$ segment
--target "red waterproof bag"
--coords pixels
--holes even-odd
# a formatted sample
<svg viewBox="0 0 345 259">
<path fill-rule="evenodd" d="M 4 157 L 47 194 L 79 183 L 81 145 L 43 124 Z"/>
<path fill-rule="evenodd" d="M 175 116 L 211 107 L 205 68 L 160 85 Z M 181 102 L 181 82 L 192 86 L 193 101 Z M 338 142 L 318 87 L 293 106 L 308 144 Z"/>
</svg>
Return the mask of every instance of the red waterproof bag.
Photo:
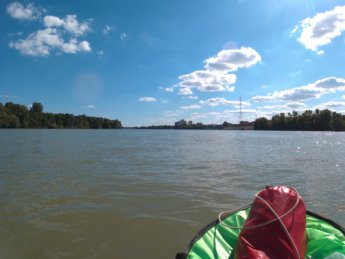
<svg viewBox="0 0 345 259">
<path fill-rule="evenodd" d="M 306 211 L 304 203 L 296 190 L 285 186 L 268 187 L 257 194 L 248 217 L 240 234 L 235 250 L 235 259 L 264 259 L 268 258 L 273 259 L 300 259 L 304 258 L 306 247 Z"/>
</svg>

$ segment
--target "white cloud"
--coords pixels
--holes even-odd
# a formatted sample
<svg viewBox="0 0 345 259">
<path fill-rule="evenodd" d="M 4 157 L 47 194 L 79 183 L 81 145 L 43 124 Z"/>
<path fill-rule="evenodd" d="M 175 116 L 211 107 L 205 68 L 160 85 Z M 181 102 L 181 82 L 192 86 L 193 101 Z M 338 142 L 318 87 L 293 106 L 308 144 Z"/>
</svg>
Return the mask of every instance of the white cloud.
<svg viewBox="0 0 345 259">
<path fill-rule="evenodd" d="M 91 48 L 89 42 L 87 41 L 83 41 L 78 44 L 79 48 L 80 51 L 89 52 L 91 52 Z"/>
<path fill-rule="evenodd" d="M 166 92 L 170 92 L 170 93 L 174 92 L 174 87 L 168 87 L 164 89 Z"/>
<path fill-rule="evenodd" d="M 313 18 L 307 18 L 301 21 L 300 24 L 294 31 L 301 30 L 301 34 L 298 40 L 304 45 L 306 49 L 309 49 L 313 51 L 317 51 L 319 47 L 329 44 L 333 39 L 342 34 L 345 29 L 345 6 L 337 6 L 332 10 L 316 14 Z"/>
<path fill-rule="evenodd" d="M 335 101 L 329 101 L 331 102 L 327 102 L 319 104 L 314 108 L 325 109 L 329 109 L 344 108 L 345 106 L 345 102 Z"/>
<path fill-rule="evenodd" d="M 182 98 L 195 99 L 200 99 L 196 96 L 186 96 Z"/>
<path fill-rule="evenodd" d="M 184 95 L 189 95 L 193 94 L 193 93 L 191 89 L 186 87 L 183 87 L 179 89 L 179 93 L 177 94 Z"/>
<path fill-rule="evenodd" d="M 243 109 L 240 111 L 241 110 L 226 110 L 223 112 L 225 115 L 234 114 L 240 114 L 241 111 L 242 113 L 243 114 L 256 114 L 257 112 L 257 110 L 253 109 Z"/>
<path fill-rule="evenodd" d="M 256 107 L 259 109 L 277 110 L 278 109 L 295 109 L 293 110 L 301 109 L 307 106 L 303 103 L 297 102 L 290 102 L 283 105 L 269 105 Z"/>
<path fill-rule="evenodd" d="M 233 85 L 237 79 L 236 75 L 229 72 L 238 70 L 240 68 L 247 68 L 254 65 L 261 60 L 261 56 L 253 49 L 248 47 L 242 47 L 238 49 L 230 49 L 221 51 L 215 56 L 209 58 L 204 61 L 204 70 L 197 70 L 188 74 L 182 75 L 179 78 L 180 81 L 177 86 L 180 87 L 179 94 L 184 95 L 189 95 L 193 94 L 193 90 L 195 89 L 202 92 L 214 92 L 225 91 L 232 92 L 236 89 Z"/>
<path fill-rule="evenodd" d="M 258 102 L 271 101 L 289 101 L 293 102 L 298 101 L 304 101 L 312 99 L 316 99 L 320 97 L 325 94 L 334 93 L 338 91 L 345 91 L 345 78 L 328 77 L 317 81 L 311 84 L 290 89 L 280 91 L 276 91 L 265 96 L 255 96 L 251 99 Z"/>
<path fill-rule="evenodd" d="M 90 52 L 91 50 L 91 48 L 89 42 L 85 41 L 83 41 L 79 43 L 78 42 L 76 39 L 72 39 L 68 42 L 70 43 L 63 43 L 61 47 L 61 49 L 64 51 L 62 52 L 74 54 L 78 52 Z"/>
<path fill-rule="evenodd" d="M 90 21 L 79 22 L 76 15 L 68 15 L 62 19 L 58 17 L 50 15 L 48 15 L 43 18 L 43 23 L 46 28 L 32 33 L 26 37 L 9 43 L 10 47 L 19 50 L 23 55 L 38 56 L 48 56 L 53 51 L 60 51 L 66 53 L 73 54 L 81 52 L 91 52 L 91 47 L 89 41 L 78 41 L 76 38 L 92 30 L 89 25 Z M 72 37 L 66 41 L 66 32 L 70 33 Z"/>
<path fill-rule="evenodd" d="M 184 112 L 180 111 L 173 111 L 169 110 L 165 112 L 163 117 L 166 118 L 172 118 L 170 117 L 174 118 L 180 116 L 182 116 L 180 115 Z"/>
<path fill-rule="evenodd" d="M 72 39 L 67 43 L 63 43 L 61 49 L 62 47 L 62 50 L 66 53 L 76 53 L 78 51 L 79 47 L 76 39 Z"/>
<path fill-rule="evenodd" d="M 201 99 L 200 104 L 205 104 L 210 106 L 213 107 L 221 105 L 227 105 L 239 108 L 240 106 L 240 101 L 236 101 L 228 100 L 222 97 L 218 97 L 216 98 L 211 98 L 206 100 L 202 100 Z M 246 107 L 252 105 L 248 102 L 242 101 L 241 103 L 242 107 Z"/>
<path fill-rule="evenodd" d="M 219 116 L 223 113 L 217 112 L 207 112 L 203 113 L 195 112 L 191 114 L 191 118 L 194 119 L 192 120 L 205 118 Z"/>
<path fill-rule="evenodd" d="M 54 16 L 52 16 L 48 15 L 50 16 L 45 16 L 43 19 L 44 25 L 47 27 L 58 27 L 63 25 L 64 23 L 64 21 L 58 17 Z"/>
<path fill-rule="evenodd" d="M 307 106 L 303 103 L 297 102 L 290 102 L 284 105 L 286 106 L 282 108 L 300 109 L 304 108 Z"/>
<path fill-rule="evenodd" d="M 226 121 L 234 123 L 239 123 L 240 120 L 245 121 L 254 121 L 256 118 L 258 113 L 257 110 L 253 109 L 242 109 L 241 111 L 238 109 L 234 110 L 226 110 L 217 118 L 220 118 Z"/>
<path fill-rule="evenodd" d="M 102 32 L 104 32 L 102 33 L 106 35 L 107 34 L 112 30 L 114 29 L 110 26 L 108 25 L 106 25 L 103 30 Z"/>
<path fill-rule="evenodd" d="M 191 119 L 196 120 L 201 119 L 205 122 L 206 120 L 206 123 L 210 123 L 211 121 L 218 124 L 218 123 L 222 124 L 225 120 L 226 121 L 234 123 L 238 123 L 240 118 L 240 112 L 239 108 L 234 110 L 226 110 L 222 112 L 207 112 L 203 113 L 195 112 L 191 114 Z M 255 109 L 242 109 L 242 116 L 243 116 L 242 120 L 246 120 L 251 121 L 255 120 L 256 117 L 258 113 Z"/>
<path fill-rule="evenodd" d="M 91 29 L 88 21 L 79 22 L 76 15 L 65 15 L 67 16 L 63 19 L 58 18 L 60 17 L 52 16 L 45 16 L 43 20 L 46 27 L 51 28 L 58 27 L 62 26 L 64 29 L 70 33 L 74 34 L 76 36 L 80 36 L 92 30 Z"/>
<path fill-rule="evenodd" d="M 86 105 L 88 106 L 84 106 L 81 108 L 88 109 L 94 109 L 95 107 L 95 105 Z"/>
<path fill-rule="evenodd" d="M 182 81 L 178 84 L 181 88 L 180 91 L 181 95 L 183 91 L 184 94 L 193 94 L 191 89 L 195 88 L 200 91 L 205 92 L 209 92 L 226 91 L 233 92 L 235 88 L 230 85 L 236 82 L 236 75 L 221 71 L 199 70 L 193 72 L 189 74 L 183 75 L 178 78 Z"/>
<path fill-rule="evenodd" d="M 33 6 L 33 4 L 29 4 L 26 6 L 25 6 L 18 2 L 13 2 L 7 6 L 7 11 L 10 16 L 15 19 L 24 20 L 34 20 L 39 18 L 44 10 L 41 10 Z"/>
<path fill-rule="evenodd" d="M 202 107 L 199 105 L 190 105 L 188 106 L 184 106 L 180 107 L 181 109 L 186 110 L 196 109 L 200 109 Z"/>
<path fill-rule="evenodd" d="M 147 102 L 156 102 L 157 100 L 155 98 L 151 97 L 142 97 L 138 99 L 140 100 L 138 101 Z"/>
<path fill-rule="evenodd" d="M 210 70 L 225 71 L 235 71 L 239 68 L 247 68 L 256 64 L 256 63 L 261 61 L 261 56 L 257 52 L 257 51 L 252 48 L 248 47 L 242 47 L 239 49 L 232 49 L 224 50 L 220 51 L 217 55 L 209 58 L 205 60 L 205 68 Z"/>
<path fill-rule="evenodd" d="M 120 39 L 123 40 L 125 40 L 127 38 L 127 34 L 125 33 L 121 33 L 120 35 Z"/>
<path fill-rule="evenodd" d="M 79 43 L 76 39 L 72 39 L 68 42 L 64 42 L 63 38 L 59 35 L 58 31 L 54 28 L 48 28 L 43 30 L 39 30 L 31 34 L 25 39 L 21 39 L 15 42 L 10 42 L 9 46 L 20 51 L 23 55 L 36 56 L 45 56 L 49 55 L 52 50 L 59 50 L 65 53 L 89 52 L 91 51 L 90 45 L 86 40 Z"/>
<path fill-rule="evenodd" d="M 14 95 L 4 94 L 2 95 L 0 95 L 0 98 L 2 98 L 7 101 L 14 99 L 17 99 L 19 97 L 15 95 L 13 96 Z"/>
</svg>

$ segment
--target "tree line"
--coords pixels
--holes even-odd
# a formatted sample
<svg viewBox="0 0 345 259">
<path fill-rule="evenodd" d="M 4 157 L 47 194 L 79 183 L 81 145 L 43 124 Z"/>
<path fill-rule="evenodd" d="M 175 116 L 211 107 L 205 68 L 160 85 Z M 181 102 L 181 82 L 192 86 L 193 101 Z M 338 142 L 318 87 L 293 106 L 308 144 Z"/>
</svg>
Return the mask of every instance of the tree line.
<svg viewBox="0 0 345 259">
<path fill-rule="evenodd" d="M 323 110 L 316 109 L 314 112 L 311 110 L 307 110 L 300 114 L 298 112 L 294 111 L 288 114 L 282 113 L 274 115 L 270 120 L 266 118 L 259 118 L 255 120 L 254 125 L 254 129 L 259 130 L 273 130 L 314 131 L 345 131 L 345 116 L 339 113 L 331 111 L 327 109 Z"/>
<path fill-rule="evenodd" d="M 15 104 L 11 102 L 8 102 L 4 105 L 0 102 L 0 128 L 47 128 L 52 129 L 56 128 L 61 129 L 115 129 L 123 127 L 118 119 L 112 120 L 99 117 L 91 117 L 84 115 L 75 116 L 72 114 L 64 113 L 53 114 L 55 113 L 47 113 L 43 112 L 43 105 L 37 101 L 33 103 L 30 109 L 25 105 Z"/>
</svg>

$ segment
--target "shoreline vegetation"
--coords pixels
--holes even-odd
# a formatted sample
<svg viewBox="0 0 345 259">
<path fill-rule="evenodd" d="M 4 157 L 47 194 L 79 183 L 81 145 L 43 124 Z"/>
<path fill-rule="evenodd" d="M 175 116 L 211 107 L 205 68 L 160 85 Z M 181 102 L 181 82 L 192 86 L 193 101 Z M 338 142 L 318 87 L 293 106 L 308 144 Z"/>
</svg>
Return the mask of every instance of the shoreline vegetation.
<svg viewBox="0 0 345 259">
<path fill-rule="evenodd" d="M 287 114 L 281 113 L 274 115 L 270 120 L 264 117 L 258 118 L 254 122 L 242 121 L 238 124 L 234 124 L 226 122 L 218 125 L 212 124 L 205 125 L 201 123 L 194 124 L 190 121 L 181 120 L 177 122 L 176 121 L 174 126 L 168 125 L 147 126 L 137 127 L 129 127 L 133 129 L 188 129 L 192 130 L 195 129 L 204 130 L 202 129 L 211 130 L 263 130 L 286 131 L 345 131 L 345 115 L 335 112 L 333 112 L 327 109 L 323 110 L 316 109 L 315 111 L 307 110 L 300 114 L 296 111 Z"/>
<path fill-rule="evenodd" d="M 130 129 L 176 129 L 197 130 L 253 130 L 254 128 L 254 122 L 250 122 L 244 121 L 238 124 L 234 124 L 226 122 L 222 124 L 206 124 L 198 123 L 194 124 L 190 121 L 188 122 L 182 119 L 181 121 L 175 122 L 175 125 L 155 125 L 151 126 L 129 127 L 126 128 Z"/>
<path fill-rule="evenodd" d="M 296 131 L 345 131 L 345 115 L 335 112 L 333 112 L 327 109 L 321 110 L 317 109 L 313 112 L 312 110 L 307 110 L 302 113 L 301 114 L 295 111 L 286 115 L 284 113 L 276 114 L 269 120 L 265 118 L 259 118 L 255 120 L 254 125 L 254 130 L 273 130 Z"/>
<path fill-rule="evenodd" d="M 264 130 L 287 131 L 345 131 L 345 115 L 325 109 L 323 110 L 316 109 L 315 111 L 307 110 L 302 113 L 295 111 L 287 114 L 283 113 L 276 114 L 270 119 L 263 117 L 257 119 L 253 122 L 243 121 L 237 124 L 228 123 L 226 121 L 221 124 L 207 124 L 187 122 L 183 119 L 174 123 L 176 125 L 159 125 L 132 127 L 123 127 L 121 123 L 118 119 L 112 120 L 99 117 L 92 117 L 84 115 L 75 115 L 67 113 L 47 113 L 43 112 L 43 105 L 38 102 L 34 102 L 29 109 L 26 105 L 17 104 L 10 102 L 3 104 L 0 101 L 0 128 L 16 128 L 47 129 L 118 129 L 122 128 L 131 129 L 176 129 L 199 130 Z"/>
<path fill-rule="evenodd" d="M 8 102 L 4 105 L 0 102 L 0 128 L 20 128 L 43 129 L 115 129 L 122 128 L 121 121 L 116 119 L 114 120 L 98 117 L 93 117 L 82 115 L 75 116 L 72 114 L 64 113 L 47 113 L 43 112 L 43 105 L 37 101 L 33 103 L 30 109 L 25 105 L 15 104 L 11 102 Z"/>
</svg>

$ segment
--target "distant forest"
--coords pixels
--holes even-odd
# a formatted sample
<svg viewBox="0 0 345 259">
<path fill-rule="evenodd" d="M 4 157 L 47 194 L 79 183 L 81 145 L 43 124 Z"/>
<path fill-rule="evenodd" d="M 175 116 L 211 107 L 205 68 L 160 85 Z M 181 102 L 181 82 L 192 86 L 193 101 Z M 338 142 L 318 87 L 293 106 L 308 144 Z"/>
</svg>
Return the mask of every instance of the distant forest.
<svg viewBox="0 0 345 259">
<path fill-rule="evenodd" d="M 113 120 L 97 117 L 90 117 L 85 115 L 75 116 L 72 114 L 65 113 L 65 114 L 60 113 L 56 114 L 43 112 L 43 105 L 37 101 L 33 103 L 30 109 L 25 105 L 15 104 L 11 102 L 8 102 L 4 105 L 0 102 L 0 128 L 44 128 L 55 129 L 53 128 L 62 129 L 115 129 L 123 127 L 118 119 Z"/>
<path fill-rule="evenodd" d="M 323 110 L 316 109 L 314 112 L 311 110 L 307 110 L 301 114 L 299 114 L 295 111 L 286 115 L 282 113 L 275 115 L 269 120 L 265 118 L 259 118 L 255 120 L 254 125 L 254 130 L 282 130 L 305 131 L 345 131 L 345 116 L 336 112 L 333 112 L 327 109 Z"/>
</svg>

